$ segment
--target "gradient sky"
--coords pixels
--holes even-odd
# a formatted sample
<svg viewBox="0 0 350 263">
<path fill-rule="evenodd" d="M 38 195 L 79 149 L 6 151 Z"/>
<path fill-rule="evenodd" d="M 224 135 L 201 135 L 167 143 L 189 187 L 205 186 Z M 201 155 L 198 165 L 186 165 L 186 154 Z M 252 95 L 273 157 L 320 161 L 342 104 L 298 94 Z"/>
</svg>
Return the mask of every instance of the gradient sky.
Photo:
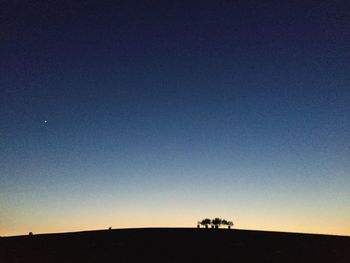
<svg viewBox="0 0 350 263">
<path fill-rule="evenodd" d="M 233 221 L 237 228 L 350 235 L 350 1 L 152 1 L 53 1 L 0 1 L 0 235 L 72 231 L 91 229 L 154 226 L 195 226 L 198 219 L 219 216 Z"/>
</svg>

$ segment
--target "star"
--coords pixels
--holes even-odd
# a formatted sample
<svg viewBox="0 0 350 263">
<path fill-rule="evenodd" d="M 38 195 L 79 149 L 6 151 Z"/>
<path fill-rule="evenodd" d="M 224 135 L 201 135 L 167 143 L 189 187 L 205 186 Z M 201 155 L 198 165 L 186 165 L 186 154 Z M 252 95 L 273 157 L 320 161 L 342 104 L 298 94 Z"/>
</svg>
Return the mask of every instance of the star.
<svg viewBox="0 0 350 263">
<path fill-rule="evenodd" d="M 47 123 L 47 120 L 44 120 L 44 123 Z"/>
</svg>

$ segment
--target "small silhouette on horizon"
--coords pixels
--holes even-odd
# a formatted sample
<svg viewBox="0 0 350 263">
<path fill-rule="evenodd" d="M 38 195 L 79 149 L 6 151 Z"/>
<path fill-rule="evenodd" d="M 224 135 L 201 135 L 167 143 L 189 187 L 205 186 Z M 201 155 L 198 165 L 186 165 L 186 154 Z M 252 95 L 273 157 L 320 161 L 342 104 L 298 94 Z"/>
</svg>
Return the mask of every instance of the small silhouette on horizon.
<svg viewBox="0 0 350 263">
<path fill-rule="evenodd" d="M 209 226 L 210 224 L 211 228 L 218 228 L 222 225 L 227 226 L 229 230 L 234 225 L 232 221 L 230 221 L 223 219 L 217 217 L 212 220 L 208 218 L 206 218 L 200 221 L 198 221 L 197 228 L 199 228 L 202 226 L 206 228 L 210 227 Z"/>
</svg>

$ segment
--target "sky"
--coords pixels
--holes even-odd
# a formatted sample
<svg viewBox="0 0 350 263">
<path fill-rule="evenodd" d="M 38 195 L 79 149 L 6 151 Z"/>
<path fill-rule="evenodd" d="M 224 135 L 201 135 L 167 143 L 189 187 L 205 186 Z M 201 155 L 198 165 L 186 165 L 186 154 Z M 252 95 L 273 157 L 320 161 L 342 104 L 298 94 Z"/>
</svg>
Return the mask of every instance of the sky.
<svg viewBox="0 0 350 263">
<path fill-rule="evenodd" d="M 221 217 L 234 222 L 236 228 L 279 231 L 350 235 L 350 1 L 52 1 L 0 1 L 0 236 L 96 229 L 142 227 L 195 227 L 199 219 Z"/>
</svg>

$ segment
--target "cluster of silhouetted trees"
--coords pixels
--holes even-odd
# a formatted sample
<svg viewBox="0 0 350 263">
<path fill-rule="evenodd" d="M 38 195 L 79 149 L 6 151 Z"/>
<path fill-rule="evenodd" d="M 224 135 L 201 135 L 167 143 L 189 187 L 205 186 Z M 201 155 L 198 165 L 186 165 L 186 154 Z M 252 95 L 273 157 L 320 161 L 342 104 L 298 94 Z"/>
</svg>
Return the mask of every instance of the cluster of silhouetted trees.
<svg viewBox="0 0 350 263">
<path fill-rule="evenodd" d="M 234 225 L 232 221 L 228 221 L 224 219 L 219 218 L 215 218 L 211 220 L 212 219 L 206 218 L 200 221 L 199 220 L 197 227 L 200 228 L 200 226 L 207 228 L 210 226 L 212 227 L 210 228 L 219 228 L 221 225 L 226 226 L 230 229 L 233 225 Z"/>
</svg>

